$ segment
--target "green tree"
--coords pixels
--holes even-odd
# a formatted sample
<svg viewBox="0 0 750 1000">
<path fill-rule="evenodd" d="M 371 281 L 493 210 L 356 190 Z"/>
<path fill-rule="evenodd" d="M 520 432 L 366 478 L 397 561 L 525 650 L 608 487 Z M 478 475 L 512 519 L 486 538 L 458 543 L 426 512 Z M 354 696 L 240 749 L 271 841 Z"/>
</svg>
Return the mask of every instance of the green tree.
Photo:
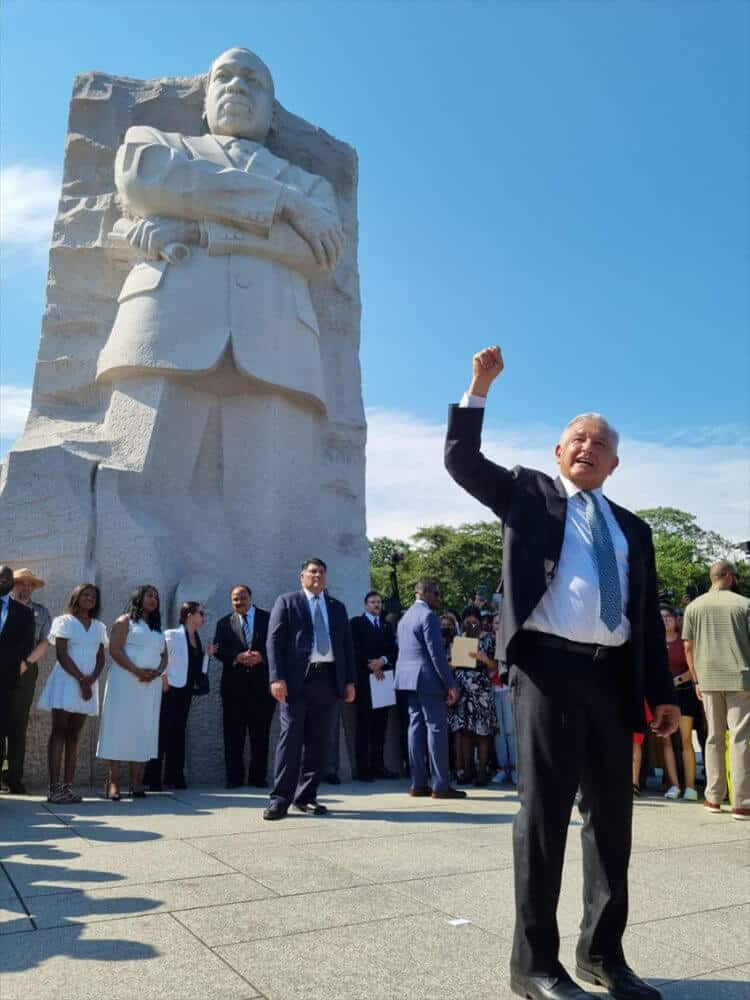
<svg viewBox="0 0 750 1000">
<path fill-rule="evenodd" d="M 404 558 L 396 567 L 401 598 L 405 606 L 412 603 L 414 585 L 420 577 L 432 577 L 440 583 L 445 606 L 460 609 L 473 598 L 477 586 L 483 582 L 492 593 L 501 577 L 502 561 L 502 532 L 500 523 L 496 521 L 461 525 L 457 527 L 435 525 L 419 529 L 407 543 L 385 538 L 374 539 L 370 543 L 372 586 L 390 596 L 391 555 L 394 550 L 402 551 Z"/>
<path fill-rule="evenodd" d="M 708 572 L 711 564 L 721 559 L 727 559 L 735 563 L 738 569 L 742 591 L 747 594 L 750 581 L 750 568 L 744 553 L 733 543 L 717 533 L 705 530 L 699 526 L 694 515 L 672 507 L 660 507 L 636 512 L 652 527 L 659 589 L 672 590 L 675 601 L 679 602 L 687 587 L 693 584 L 703 591 L 709 586 Z"/>
</svg>

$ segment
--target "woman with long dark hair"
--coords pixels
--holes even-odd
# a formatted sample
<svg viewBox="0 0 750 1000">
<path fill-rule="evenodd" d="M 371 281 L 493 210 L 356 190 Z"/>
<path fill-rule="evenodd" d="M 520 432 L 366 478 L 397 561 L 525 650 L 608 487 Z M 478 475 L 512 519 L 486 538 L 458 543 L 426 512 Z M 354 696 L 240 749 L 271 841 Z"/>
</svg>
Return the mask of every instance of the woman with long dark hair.
<svg viewBox="0 0 750 1000">
<path fill-rule="evenodd" d="M 55 618 L 51 624 L 48 641 L 55 646 L 57 660 L 41 694 L 37 707 L 52 713 L 52 727 L 48 743 L 49 803 L 66 804 L 81 802 L 81 797 L 73 789 L 80 735 L 87 717 L 99 715 L 98 678 L 105 665 L 106 628 L 98 618 L 100 610 L 100 591 L 94 584 L 85 583 L 76 587 L 69 597 L 65 613 Z M 59 781 L 63 755 L 65 759 L 63 781 Z"/>
<path fill-rule="evenodd" d="M 134 797 L 144 797 L 142 777 L 145 762 L 158 755 L 158 737 L 160 706 L 162 693 L 161 677 L 167 666 L 167 654 L 165 640 L 162 634 L 159 595 L 155 587 L 145 584 L 137 588 L 132 595 L 126 612 L 118 618 L 111 630 L 110 645 L 111 666 L 108 674 L 103 703 L 97 755 L 108 762 L 108 774 L 105 790 L 106 798 L 120 800 L 120 762 L 127 762 L 129 767 L 130 794 Z"/>
<path fill-rule="evenodd" d="M 164 634 L 168 653 L 168 667 L 162 678 L 162 696 L 159 727 L 159 755 L 149 761 L 144 774 L 144 782 L 151 791 L 160 791 L 164 785 L 177 789 L 186 789 L 185 766 L 186 727 L 193 695 L 207 690 L 208 657 L 217 650 L 213 644 L 207 644 L 205 653 L 198 630 L 204 624 L 205 610 L 199 601 L 185 601 L 181 606 L 178 628 L 166 630 Z"/>
</svg>

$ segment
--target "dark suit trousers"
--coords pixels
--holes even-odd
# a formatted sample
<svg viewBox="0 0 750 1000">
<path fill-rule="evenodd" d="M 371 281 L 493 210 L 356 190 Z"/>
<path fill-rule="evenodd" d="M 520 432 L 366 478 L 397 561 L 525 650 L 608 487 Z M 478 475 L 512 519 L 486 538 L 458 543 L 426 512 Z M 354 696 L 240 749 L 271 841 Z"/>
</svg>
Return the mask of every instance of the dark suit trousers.
<svg viewBox="0 0 750 1000">
<path fill-rule="evenodd" d="M 330 728 L 331 712 L 337 697 L 334 680 L 334 666 L 326 664 L 309 669 L 302 689 L 280 706 L 280 734 L 276 752 L 274 784 L 270 798 L 271 804 L 287 808 L 291 802 L 306 804 L 316 799 Z"/>
<path fill-rule="evenodd" d="M 245 783 L 244 751 L 246 741 L 249 736 L 250 752 L 247 781 L 250 785 L 265 785 L 267 777 L 270 729 L 276 703 L 267 691 L 258 691 L 247 669 L 234 667 L 230 676 L 225 671 L 221 684 L 226 778 L 227 784 L 241 785 Z"/>
<path fill-rule="evenodd" d="M 519 976 L 556 974 L 558 970 L 559 933 L 556 918 L 568 826 L 577 789 L 581 789 L 584 910 L 577 951 L 578 958 L 587 965 L 623 961 L 622 940 L 628 913 L 627 873 L 631 846 L 632 799 L 631 778 L 632 732 L 627 722 L 629 664 L 626 653 L 613 659 L 595 661 L 590 657 L 542 647 L 523 637 L 521 651 L 509 672 L 517 739 L 519 810 L 513 828 L 516 914 L 511 970 Z"/>
<path fill-rule="evenodd" d="M 355 703 L 357 719 L 355 749 L 358 778 L 368 777 L 384 770 L 384 749 L 389 707 L 373 710 L 370 689 L 369 670 L 367 675 L 361 674 L 358 679 L 357 696 Z"/>
<path fill-rule="evenodd" d="M 38 664 L 31 664 L 26 671 L 19 679 L 12 693 L 9 709 L 9 716 L 7 724 L 7 780 L 10 785 L 22 784 L 26 746 L 26 738 L 29 716 L 39 672 Z M 0 757 L 3 751 L 0 745 Z"/>
<path fill-rule="evenodd" d="M 171 688 L 162 696 L 159 725 L 159 758 L 150 760 L 144 773 L 144 782 L 149 785 L 162 783 L 162 765 L 164 769 L 163 783 L 174 785 L 184 782 L 186 730 L 192 695 L 191 687 L 187 684 L 181 688 Z"/>
<path fill-rule="evenodd" d="M 20 681 L 18 663 L 5 664 L 0 661 L 0 742 L 4 741 L 9 731 L 10 721 L 11 705 L 15 690 Z"/>
</svg>

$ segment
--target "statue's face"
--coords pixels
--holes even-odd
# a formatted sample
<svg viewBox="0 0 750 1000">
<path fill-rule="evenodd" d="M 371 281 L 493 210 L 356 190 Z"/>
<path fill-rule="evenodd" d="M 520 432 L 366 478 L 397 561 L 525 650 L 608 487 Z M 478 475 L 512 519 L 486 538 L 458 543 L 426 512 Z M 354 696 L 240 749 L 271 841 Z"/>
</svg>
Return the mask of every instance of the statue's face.
<svg viewBox="0 0 750 1000">
<path fill-rule="evenodd" d="M 215 60 L 210 69 L 205 101 L 205 113 L 210 131 L 214 134 L 246 138 L 263 142 L 267 135 L 272 119 L 274 95 L 273 81 L 267 67 L 255 54 L 243 49 L 230 49 Z"/>
</svg>

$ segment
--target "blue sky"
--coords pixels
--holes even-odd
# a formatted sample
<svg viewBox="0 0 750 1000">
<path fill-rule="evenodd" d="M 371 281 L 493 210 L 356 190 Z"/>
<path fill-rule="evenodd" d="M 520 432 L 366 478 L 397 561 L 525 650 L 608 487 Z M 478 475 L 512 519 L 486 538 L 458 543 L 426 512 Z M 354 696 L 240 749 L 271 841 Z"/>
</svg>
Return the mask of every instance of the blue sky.
<svg viewBox="0 0 750 1000">
<path fill-rule="evenodd" d="M 701 523 L 738 539 L 750 537 L 748 442 L 750 438 L 750 67 L 750 5 L 743 0 L 620 2 L 278 2 L 42 2 L 5 0 L 0 17 L 3 194 L 6 219 L 2 242 L 2 364 L 4 449 L 18 431 L 33 372 L 44 300 L 47 237 L 59 185 L 71 85 L 75 73 L 91 69 L 138 77 L 200 74 L 218 52 L 236 43 L 255 49 L 271 67 L 282 104 L 356 146 L 360 161 L 363 392 L 370 419 L 369 532 L 407 534 L 419 524 L 482 517 L 480 509 L 460 496 L 442 472 L 438 446 L 447 404 L 461 395 L 472 352 L 490 342 L 502 344 L 508 366 L 487 415 L 488 439 L 498 461 L 534 461 L 549 469 L 557 431 L 574 412 L 603 410 L 623 435 L 622 464 L 608 492 L 633 507 L 668 504 L 696 512 Z M 19 168 L 36 171 L 31 184 L 18 188 Z"/>
</svg>

